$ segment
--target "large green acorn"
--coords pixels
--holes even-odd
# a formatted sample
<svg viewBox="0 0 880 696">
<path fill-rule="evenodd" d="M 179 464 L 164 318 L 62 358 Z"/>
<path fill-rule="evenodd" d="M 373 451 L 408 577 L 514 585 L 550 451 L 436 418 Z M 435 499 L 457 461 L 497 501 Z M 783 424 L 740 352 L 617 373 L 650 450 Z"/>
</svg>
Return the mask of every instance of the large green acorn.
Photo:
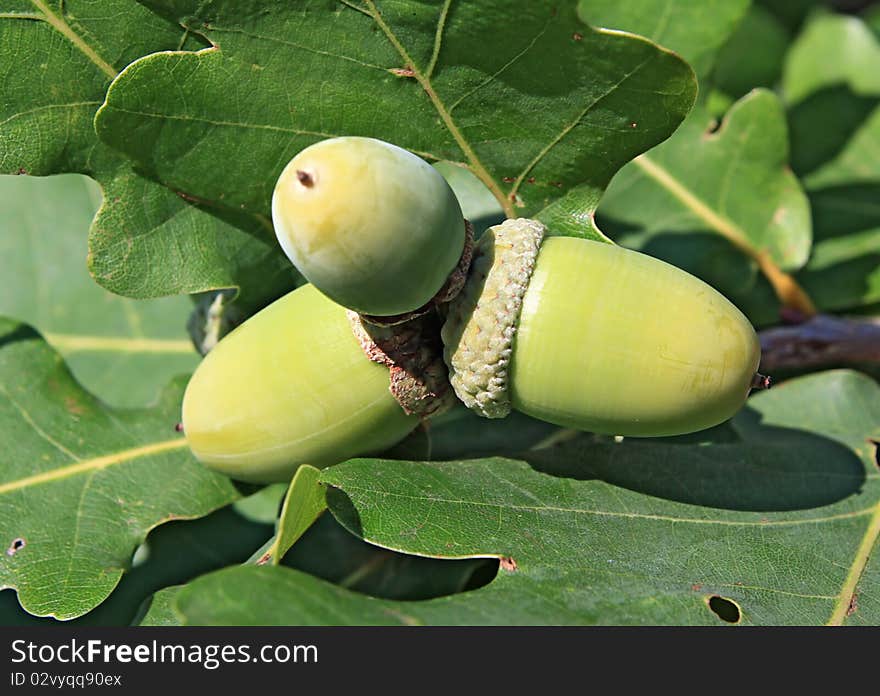
<svg viewBox="0 0 880 696">
<path fill-rule="evenodd" d="M 370 361 L 352 330 L 352 319 L 347 311 L 318 292 L 314 287 L 306 284 L 274 302 L 225 336 L 202 361 L 189 382 L 183 401 L 183 429 L 191 450 L 207 466 L 238 480 L 265 483 L 288 480 L 301 463 L 325 466 L 390 447 L 414 429 L 420 418 L 407 414 L 389 390 L 391 379 L 388 367 Z"/>
<path fill-rule="evenodd" d="M 283 250 L 306 279 L 335 302 L 365 315 L 386 316 L 405 314 L 426 305 L 443 287 L 465 250 L 466 226 L 457 198 L 443 177 L 425 161 L 400 147 L 373 138 L 339 137 L 317 142 L 298 153 L 287 165 L 277 181 L 272 199 L 272 217 L 277 237 Z"/>
<path fill-rule="evenodd" d="M 458 397 L 473 410 L 487 417 L 504 417 L 512 408 L 560 426 L 612 435 L 645 436 L 676 435 L 700 430 L 727 420 L 743 405 L 752 386 L 760 358 L 760 345 L 752 326 L 743 314 L 717 291 L 688 273 L 654 258 L 610 244 L 568 237 L 547 237 L 542 223 L 518 218 L 489 229 L 476 245 L 470 276 L 462 293 L 451 303 L 443 335 L 452 384 Z"/>
</svg>

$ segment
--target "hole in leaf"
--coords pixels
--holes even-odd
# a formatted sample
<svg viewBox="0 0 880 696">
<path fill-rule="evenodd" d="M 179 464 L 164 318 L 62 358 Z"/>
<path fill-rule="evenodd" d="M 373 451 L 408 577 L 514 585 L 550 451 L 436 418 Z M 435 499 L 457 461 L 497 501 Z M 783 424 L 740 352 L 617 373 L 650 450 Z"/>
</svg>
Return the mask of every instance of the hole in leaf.
<svg viewBox="0 0 880 696">
<path fill-rule="evenodd" d="M 7 555 L 12 556 L 26 545 L 26 541 L 22 538 L 15 538 L 7 549 Z"/>
<path fill-rule="evenodd" d="M 880 441 L 872 439 L 867 440 L 874 446 L 874 461 L 878 468 L 880 468 Z"/>
<path fill-rule="evenodd" d="M 703 137 L 708 137 L 714 135 L 720 130 L 722 123 L 722 119 L 714 119 L 709 123 Z"/>
<path fill-rule="evenodd" d="M 729 623 L 738 623 L 741 617 L 740 609 L 736 603 L 726 598 L 716 595 L 709 597 L 708 604 L 710 610 L 718 616 L 722 620 Z"/>
</svg>

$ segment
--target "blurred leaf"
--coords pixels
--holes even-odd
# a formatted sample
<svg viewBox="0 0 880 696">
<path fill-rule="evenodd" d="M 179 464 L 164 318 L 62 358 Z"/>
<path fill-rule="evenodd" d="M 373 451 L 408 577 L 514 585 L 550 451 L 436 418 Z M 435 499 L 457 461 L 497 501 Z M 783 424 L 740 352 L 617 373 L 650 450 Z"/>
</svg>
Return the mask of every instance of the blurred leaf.
<svg viewBox="0 0 880 696">
<path fill-rule="evenodd" d="M 60 357 L 29 327 L 0 319 L 0 428 L 9 445 L 0 483 L 0 527 L 7 550 L 0 566 L 0 588 L 16 588 L 23 608 L 36 615 L 72 618 L 86 613 L 106 599 L 130 564 L 132 553 L 153 527 L 173 519 L 201 517 L 235 499 L 238 494 L 230 481 L 203 468 L 188 453 L 185 439 L 175 434 L 183 385 L 178 382 L 164 392 L 155 408 L 118 411 L 105 406 L 75 383 Z"/>
<path fill-rule="evenodd" d="M 798 278 L 821 307 L 826 310 L 846 310 L 880 301 L 880 177 L 874 184 L 858 184 L 829 187 L 810 194 L 813 212 L 815 240 L 813 253 L 805 269 L 798 274 Z"/>
<path fill-rule="evenodd" d="M 880 97 L 854 94 L 847 85 L 840 84 L 822 88 L 812 93 L 789 109 L 788 115 L 792 155 L 791 164 L 797 176 L 806 177 L 806 187 L 822 185 L 822 178 L 829 183 L 848 183 L 853 173 L 858 178 L 877 178 L 880 168 L 875 156 L 872 164 L 873 143 L 878 142 L 877 109 Z"/>
<path fill-rule="evenodd" d="M 880 182 L 880 108 L 875 108 L 854 130 L 849 132 L 847 141 L 833 158 L 809 174 L 804 181 L 806 187 L 811 191 L 827 187 L 870 182 L 876 183 Z M 841 104 L 840 109 L 846 108 Z M 831 124 L 826 123 L 826 128 Z"/>
<path fill-rule="evenodd" d="M 0 0 L 0 62 L 10 68 L 0 73 L 0 172 L 39 175 L 69 172 L 86 173 L 101 184 L 105 200 L 91 228 L 89 266 L 96 280 L 108 290 L 131 297 L 153 297 L 225 287 L 245 286 L 250 292 L 240 302 L 255 309 L 293 286 L 296 276 L 278 247 L 269 224 L 252 216 L 207 210 L 136 173 L 124 159 L 97 141 L 92 121 L 111 80 L 131 61 L 153 51 L 201 48 L 204 40 L 129 0 L 108 0 L 98 3 L 82 0 L 26 2 L 19 0 Z"/>
<path fill-rule="evenodd" d="M 785 64 L 782 87 L 785 100 L 793 105 L 818 89 L 832 85 L 847 84 L 855 94 L 870 95 L 880 94 L 880 45 L 874 35 L 861 19 L 853 16 L 819 12 L 812 16 L 790 49 Z"/>
<path fill-rule="evenodd" d="M 808 22 L 793 48 L 786 66 L 786 96 L 796 103 L 789 110 L 793 152 L 792 163 L 802 178 L 809 194 L 813 212 L 815 244 L 809 263 L 797 276 L 821 308 L 827 310 L 853 310 L 880 300 L 880 123 L 880 43 L 857 17 L 817 13 Z"/>
<path fill-rule="evenodd" d="M 663 46 L 677 52 L 692 66 L 698 77 L 703 78 L 710 70 L 718 50 L 742 19 L 749 5 L 750 0 L 632 0 L 623 3 L 618 0 L 579 0 L 578 5 L 578 15 L 586 22 L 594 26 L 627 31 L 642 35 Z"/>
<path fill-rule="evenodd" d="M 602 190 L 619 166 L 670 135 L 692 105 L 696 87 L 691 69 L 678 57 L 636 37 L 591 30 L 577 18 L 573 7 L 545 0 L 526 3 L 504 0 L 475 3 L 444 3 L 305 0 L 297 4 L 183 0 L 176 2 L 151 1 L 148 5 L 208 38 L 214 47 L 200 52 L 166 52 L 139 59 L 113 82 L 95 121 L 100 139 L 134 159 L 142 170 L 174 189 L 216 205 L 268 217 L 272 190 L 282 168 L 295 153 L 319 139 L 344 134 L 376 137 L 396 143 L 432 161 L 444 160 L 467 167 L 489 188 L 508 216 L 540 214 L 557 234 L 602 237 L 592 226 L 591 214 Z M 497 21 L 514 15 L 517 21 Z"/>
<path fill-rule="evenodd" d="M 877 569 L 868 563 L 880 532 L 880 482 L 876 469 L 876 439 L 880 434 L 880 386 L 856 372 L 832 371 L 787 382 L 776 389 L 756 395 L 732 423 L 741 441 L 711 447 L 626 441 L 619 444 L 582 442 L 530 455 L 524 460 L 497 458 L 432 464 L 383 460 L 353 460 L 324 471 L 330 510 L 349 529 L 378 545 L 428 556 L 456 558 L 490 555 L 502 558 L 498 578 L 480 590 L 424 601 L 398 602 L 369 598 L 285 568 L 239 568 L 208 574 L 181 589 L 174 600 L 175 610 L 186 623 L 330 624 L 397 623 L 482 624 L 723 624 L 710 601 L 713 596 L 734 603 L 740 624 L 877 623 L 876 601 L 852 599 L 869 593 L 865 583 Z"/>
<path fill-rule="evenodd" d="M 281 504 L 289 485 L 282 483 L 267 485 L 253 494 L 235 501 L 232 505 L 238 513 L 247 519 L 256 522 L 274 525 L 279 515 Z"/>
<path fill-rule="evenodd" d="M 784 25 L 770 12 L 760 5 L 752 5 L 739 25 L 718 53 L 711 76 L 711 84 L 736 100 L 757 87 L 774 88 L 781 74 L 790 36 Z"/>
<path fill-rule="evenodd" d="M 475 229 L 475 236 L 479 237 L 485 229 L 492 225 L 499 224 L 504 220 L 504 212 L 499 203 L 486 186 L 468 169 L 448 162 L 438 162 L 434 166 L 445 178 L 453 190 L 461 206 L 464 215 L 473 225 Z"/>
<path fill-rule="evenodd" d="M 702 278 L 735 301 L 756 324 L 775 320 L 778 303 L 771 292 L 759 293 L 757 303 L 749 298 L 762 286 L 755 266 L 760 263 L 768 274 L 780 275 L 772 264 L 784 269 L 797 269 L 806 262 L 811 246 L 810 204 L 787 164 L 788 155 L 786 122 L 779 99 L 767 90 L 756 90 L 736 103 L 715 132 L 715 122 L 705 109 L 698 107 L 670 140 L 623 168 L 610 185 L 599 210 L 601 224 L 620 243 L 666 260 Z"/>
<path fill-rule="evenodd" d="M 864 19 L 869 28 L 873 31 L 876 37 L 880 38 L 880 5 L 874 4 L 865 11 L 864 15 Z"/>
<path fill-rule="evenodd" d="M 756 0 L 755 4 L 773 14 L 792 34 L 796 32 L 809 14 L 816 7 L 823 4 L 827 0 Z"/>
<path fill-rule="evenodd" d="M 86 270 L 86 231 L 101 199 L 97 187 L 83 176 L 68 175 L 46 179 L 10 176 L 0 176 L 0 208 L 5 212 L 0 221 L 0 274 L 4 279 L 4 291 L 0 298 L 0 313 L 29 323 L 42 332 L 67 361 L 75 377 L 86 389 L 114 406 L 143 406 L 157 399 L 160 387 L 175 375 L 192 371 L 199 360 L 184 330 L 191 303 L 184 298 L 134 301 L 110 294 L 96 285 Z"/>
</svg>

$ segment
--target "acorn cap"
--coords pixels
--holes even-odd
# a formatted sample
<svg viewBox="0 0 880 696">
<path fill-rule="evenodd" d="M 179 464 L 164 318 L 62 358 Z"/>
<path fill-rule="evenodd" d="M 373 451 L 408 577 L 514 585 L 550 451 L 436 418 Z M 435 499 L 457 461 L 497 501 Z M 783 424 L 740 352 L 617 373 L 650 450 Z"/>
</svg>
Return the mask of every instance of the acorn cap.
<svg viewBox="0 0 880 696">
<path fill-rule="evenodd" d="M 469 408 L 487 418 L 502 418 L 510 412 L 511 404 L 508 389 L 508 368 L 523 299 L 529 283 L 546 229 L 543 224 L 535 220 L 520 218 L 508 220 L 487 230 L 476 244 L 470 274 L 462 291 L 449 305 L 447 319 L 441 333 L 445 347 L 444 358 L 450 371 L 450 381 L 457 396 Z"/>
</svg>

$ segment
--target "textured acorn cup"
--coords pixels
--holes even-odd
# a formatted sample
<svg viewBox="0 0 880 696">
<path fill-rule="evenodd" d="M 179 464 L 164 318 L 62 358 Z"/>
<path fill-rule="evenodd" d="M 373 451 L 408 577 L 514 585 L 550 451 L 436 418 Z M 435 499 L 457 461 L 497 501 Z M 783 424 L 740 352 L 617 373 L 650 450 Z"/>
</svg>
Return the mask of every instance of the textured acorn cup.
<svg viewBox="0 0 880 696">
<path fill-rule="evenodd" d="M 183 429 L 194 456 L 210 468 L 239 480 L 260 483 L 288 481 L 300 463 L 329 466 L 355 456 L 378 452 L 398 442 L 417 426 L 419 418 L 406 415 L 389 390 L 390 377 L 388 368 L 368 360 L 352 331 L 346 311 L 313 288 L 306 284 L 276 301 L 224 337 L 200 364 L 187 386 L 183 402 Z"/>
<path fill-rule="evenodd" d="M 343 306 L 365 315 L 390 316 L 411 312 L 430 302 L 459 262 L 465 243 L 465 222 L 457 198 L 444 178 L 424 160 L 397 146 L 375 139 L 359 137 L 340 137 L 317 142 L 298 153 L 284 169 L 275 186 L 272 203 L 273 222 L 280 245 L 298 270 L 323 293 Z"/>
<path fill-rule="evenodd" d="M 752 325 L 734 305 L 705 283 L 678 268 L 638 252 L 605 243 L 565 237 L 544 237 L 544 226 L 534 220 L 510 220 L 485 232 L 475 250 L 472 271 L 465 289 L 453 303 L 443 333 L 445 355 L 456 394 L 472 409 L 488 417 L 503 417 L 512 408 L 560 426 L 610 435 L 645 436 L 675 435 L 701 430 L 727 420 L 745 403 L 760 359 L 760 346 Z"/>
</svg>

